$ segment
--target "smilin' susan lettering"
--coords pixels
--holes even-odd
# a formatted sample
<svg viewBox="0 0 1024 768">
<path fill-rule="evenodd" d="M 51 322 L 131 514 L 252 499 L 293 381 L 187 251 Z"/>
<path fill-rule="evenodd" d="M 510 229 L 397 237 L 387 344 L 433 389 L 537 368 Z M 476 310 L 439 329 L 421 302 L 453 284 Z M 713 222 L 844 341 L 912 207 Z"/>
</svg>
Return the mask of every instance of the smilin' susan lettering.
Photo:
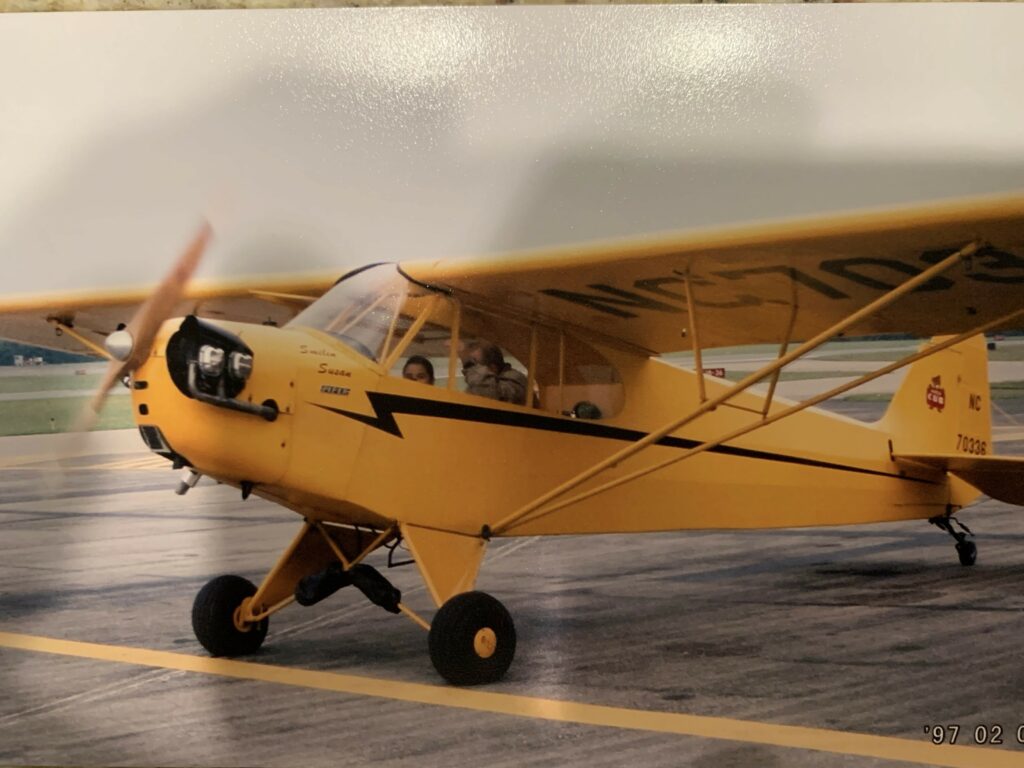
<svg viewBox="0 0 1024 768">
<path fill-rule="evenodd" d="M 331 367 L 326 363 L 320 363 L 317 370 L 318 373 L 336 376 L 347 377 L 351 377 L 351 372 L 346 370 Z"/>
</svg>

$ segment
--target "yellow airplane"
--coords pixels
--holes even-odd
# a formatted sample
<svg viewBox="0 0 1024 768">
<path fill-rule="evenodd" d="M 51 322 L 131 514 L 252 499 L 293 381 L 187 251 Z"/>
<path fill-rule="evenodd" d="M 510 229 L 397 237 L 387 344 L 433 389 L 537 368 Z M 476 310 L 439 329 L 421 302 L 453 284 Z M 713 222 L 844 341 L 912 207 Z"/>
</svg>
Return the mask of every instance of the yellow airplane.
<svg viewBox="0 0 1024 768">
<path fill-rule="evenodd" d="M 309 606 L 350 585 L 390 612 L 403 613 L 429 632 L 429 655 L 440 676 L 457 685 L 501 679 L 517 647 L 513 619 L 498 600 L 473 588 L 489 542 L 495 537 L 835 525 L 918 519 L 932 522 L 953 536 L 961 563 L 973 564 L 977 549 L 953 515 L 982 495 L 1024 506 L 1024 459 L 993 456 L 984 332 L 1024 328 L 1024 196 L 929 206 L 466 260 L 375 264 L 342 276 L 188 282 L 210 233 L 204 229 L 157 289 L 0 298 L 0 336 L 51 347 L 92 351 L 112 358 L 94 408 L 120 379 L 130 388 L 135 420 L 148 448 L 191 472 L 180 493 L 204 475 L 285 506 L 303 517 L 298 532 L 259 586 L 232 574 L 212 579 L 196 596 L 191 620 L 198 640 L 213 655 L 234 656 L 256 652 L 266 637 L 269 616 L 295 602 Z M 774 397 L 780 372 L 830 339 L 892 331 L 932 338 L 913 354 L 800 404 Z M 909 371 L 881 421 L 867 425 L 811 406 L 903 366 Z M 400 543 L 409 551 L 438 609 L 429 622 L 403 603 L 400 592 L 365 558 L 385 547 L 390 565 Z M 777 343 L 778 357 L 736 383 L 705 376 L 701 356 L 709 347 Z M 660 354 L 691 350 L 694 370 L 673 367 Z"/>
</svg>

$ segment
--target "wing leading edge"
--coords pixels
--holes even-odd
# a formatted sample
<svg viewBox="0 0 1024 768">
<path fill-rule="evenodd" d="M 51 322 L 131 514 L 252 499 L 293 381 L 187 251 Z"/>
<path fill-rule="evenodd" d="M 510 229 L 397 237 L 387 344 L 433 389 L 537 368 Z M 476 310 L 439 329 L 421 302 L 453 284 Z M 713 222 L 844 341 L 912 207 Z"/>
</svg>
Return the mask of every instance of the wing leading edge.
<svg viewBox="0 0 1024 768">
<path fill-rule="evenodd" d="M 449 287 L 468 301 L 583 328 L 659 354 L 692 348 L 685 286 L 688 277 L 703 347 L 781 342 L 795 310 L 792 339 L 807 339 L 970 243 L 981 242 L 981 248 L 970 260 L 932 279 L 894 305 L 852 327 L 847 335 L 908 333 L 925 337 L 966 331 L 1024 306 L 1024 195 L 1020 195 L 735 228 L 510 254 L 482 259 L 404 263 L 403 270 L 422 282 Z M 1024 327 L 1020 317 L 1013 327 Z"/>
<path fill-rule="evenodd" d="M 27 296 L 0 297 L 0 337 L 41 347 L 85 354 L 96 354 L 75 337 L 80 336 L 97 347 L 101 347 L 106 336 L 131 318 L 153 290 L 151 286 L 137 289 L 81 291 Z M 337 280 L 337 272 L 319 272 L 302 275 L 250 277 L 240 279 L 194 281 L 186 290 L 184 297 L 173 310 L 172 316 L 194 313 L 206 317 L 247 322 L 283 325 L 311 301 L 323 294 Z M 58 323 L 70 329 L 66 332 L 59 329 Z"/>
</svg>

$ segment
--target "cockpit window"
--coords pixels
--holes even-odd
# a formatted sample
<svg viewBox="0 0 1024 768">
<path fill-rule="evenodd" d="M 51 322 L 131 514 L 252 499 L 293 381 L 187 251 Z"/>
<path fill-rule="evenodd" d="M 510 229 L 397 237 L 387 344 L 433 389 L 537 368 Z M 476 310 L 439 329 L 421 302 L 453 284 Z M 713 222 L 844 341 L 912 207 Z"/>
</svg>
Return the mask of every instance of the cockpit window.
<svg viewBox="0 0 1024 768">
<path fill-rule="evenodd" d="M 305 327 L 331 334 L 356 351 L 375 361 L 380 361 L 387 355 L 387 343 L 399 328 L 400 312 L 408 296 L 410 284 L 392 263 L 366 268 L 343 279 L 320 298 L 290 321 L 287 327 Z"/>
<path fill-rule="evenodd" d="M 618 371 L 598 349 L 567 331 L 542 323 L 522 319 L 479 304 L 471 304 L 408 279 L 395 264 L 382 264 L 352 272 L 288 323 L 288 327 L 304 327 L 330 334 L 356 352 L 372 360 L 387 365 L 392 376 L 401 377 L 410 358 L 419 358 L 421 368 L 434 372 L 431 385 L 491 398 L 466 377 L 465 362 L 472 345 L 481 345 L 498 352 L 506 373 L 518 382 L 519 397 L 513 402 L 575 418 L 598 419 L 614 417 L 624 406 L 624 391 Z"/>
<path fill-rule="evenodd" d="M 601 419 L 616 416 L 624 406 L 624 395 L 621 377 L 615 367 L 593 346 L 552 326 L 526 322 L 476 306 L 467 306 L 456 300 L 447 298 L 436 303 L 433 311 L 421 330 L 403 350 L 403 359 L 395 361 L 391 375 L 402 377 L 406 360 L 413 355 L 428 360 L 435 374 L 435 385 L 471 394 L 490 396 L 476 390 L 463 369 L 466 350 L 474 344 L 490 345 L 498 348 L 504 361 L 515 377 L 525 382 L 525 401 L 520 404 L 576 418 Z"/>
</svg>

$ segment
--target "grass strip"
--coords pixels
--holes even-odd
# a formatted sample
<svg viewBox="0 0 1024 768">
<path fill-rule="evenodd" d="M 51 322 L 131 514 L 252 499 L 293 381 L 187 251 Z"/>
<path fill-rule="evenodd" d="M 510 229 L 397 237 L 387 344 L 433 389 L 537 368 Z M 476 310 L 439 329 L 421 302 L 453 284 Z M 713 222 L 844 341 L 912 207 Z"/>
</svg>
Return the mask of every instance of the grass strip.
<svg viewBox="0 0 1024 768">
<path fill-rule="evenodd" d="M 0 376 L 0 394 L 35 392 L 45 393 L 62 390 L 78 390 L 93 391 L 98 387 L 102 374 L 69 375 L 54 374 L 50 375 Z"/>
<path fill-rule="evenodd" d="M 77 397 L 44 398 L 30 400 L 0 401 L 0 436 L 35 434 L 68 431 L 89 400 L 89 396 Z M 124 396 L 109 397 L 94 429 L 100 430 L 129 428 L 134 426 L 131 398 Z"/>
</svg>

